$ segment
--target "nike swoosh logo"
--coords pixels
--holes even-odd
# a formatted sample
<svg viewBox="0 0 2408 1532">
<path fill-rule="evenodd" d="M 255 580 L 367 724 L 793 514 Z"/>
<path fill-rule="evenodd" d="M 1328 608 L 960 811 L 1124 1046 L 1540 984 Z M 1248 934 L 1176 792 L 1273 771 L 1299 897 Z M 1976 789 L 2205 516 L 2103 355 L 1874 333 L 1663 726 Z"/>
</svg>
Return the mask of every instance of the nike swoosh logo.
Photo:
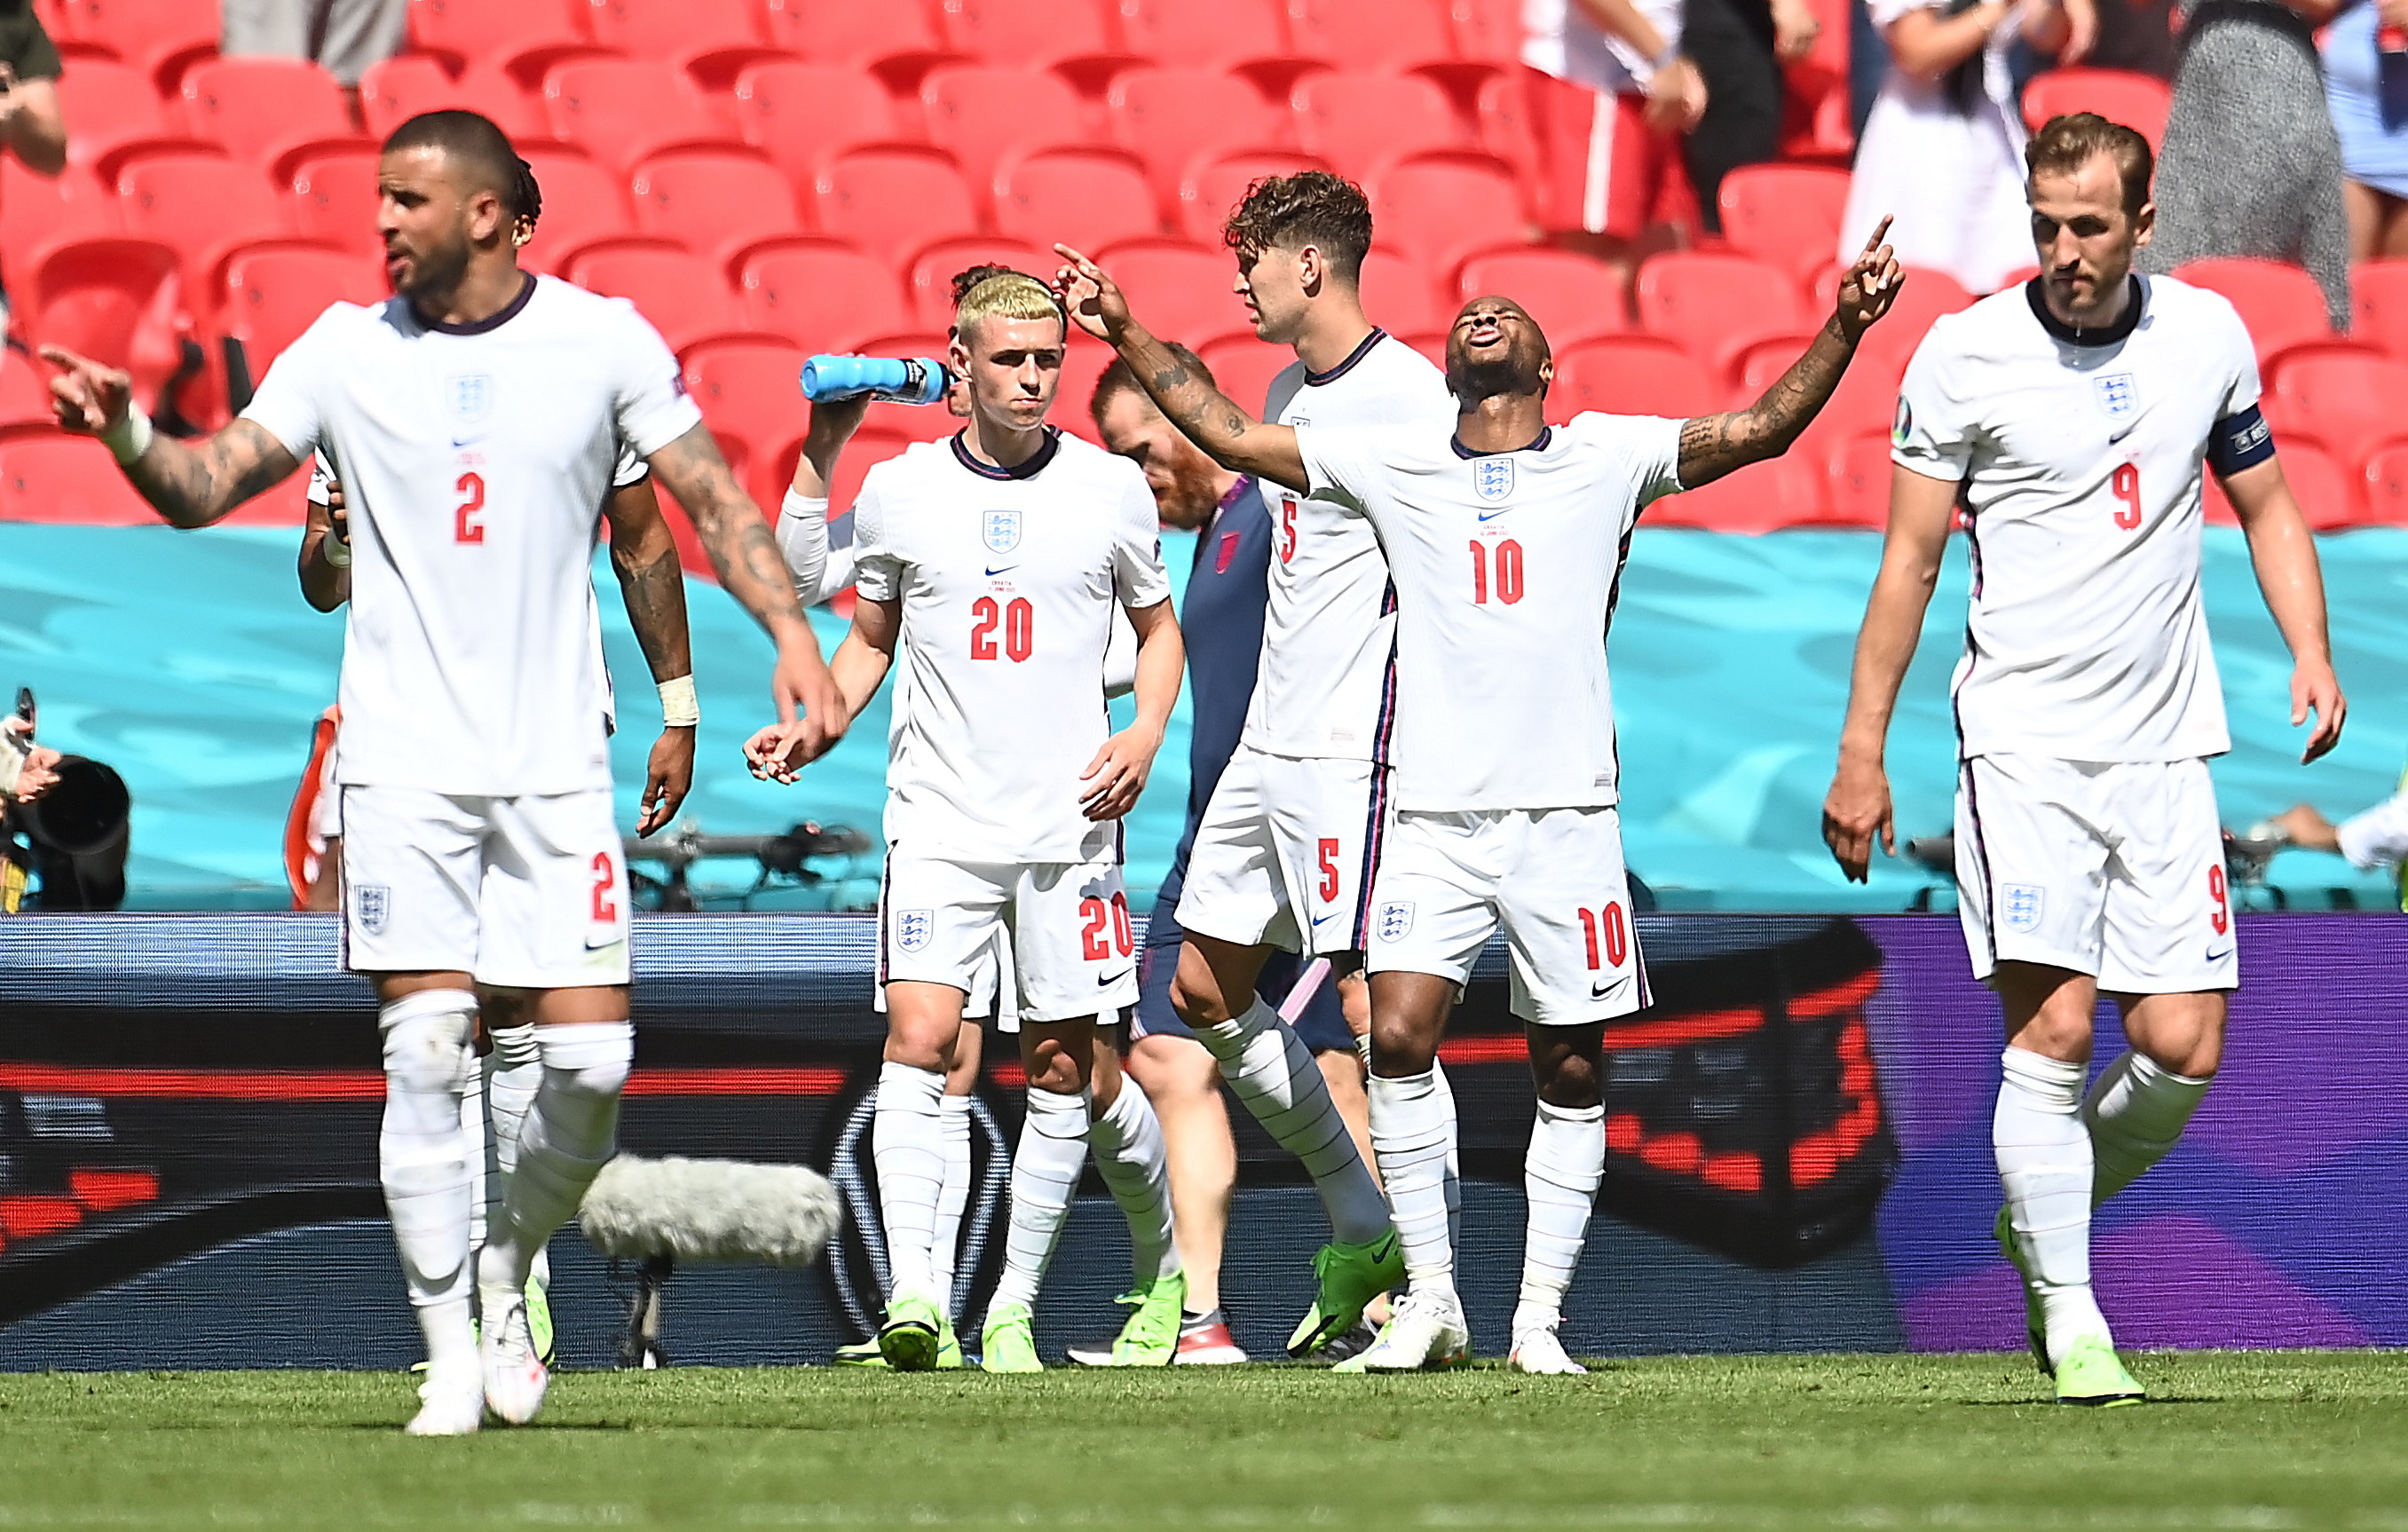
<svg viewBox="0 0 2408 1532">
<path fill-rule="evenodd" d="M 1503 514 L 1509 513 L 1512 508 L 1508 507 L 1496 511 L 1480 513 L 1478 519 L 1482 523 Z"/>
<path fill-rule="evenodd" d="M 1328 922 L 1335 919 L 1335 915 L 1320 916 L 1312 917 L 1311 923 L 1315 926 Z"/>
<path fill-rule="evenodd" d="M 2210 962 L 2219 961 L 2231 953 L 2234 950 L 2232 946 L 2229 945 L 2221 949 L 2210 949 L 2206 954 L 2206 960 Z"/>
<path fill-rule="evenodd" d="M 2140 422 L 2135 421 L 2121 430 L 2114 433 L 2109 437 L 2108 441 L 2111 446 L 2119 443 L 2134 431 Z"/>
<path fill-rule="evenodd" d="M 1017 568 L 1017 566 L 1007 566 L 999 567 L 986 567 L 985 575 L 991 578 Z"/>
<path fill-rule="evenodd" d="M 482 433 L 464 438 L 460 437 L 452 437 L 452 446 L 457 449 L 466 447 L 482 439 Z"/>
<path fill-rule="evenodd" d="M 1615 986 L 1610 982 L 1600 985 L 1593 985 L 1591 999 L 1603 999 Z"/>
<path fill-rule="evenodd" d="M 1134 972 L 1134 968 L 1123 970 L 1117 974 L 1107 976 L 1099 976 L 1097 981 L 1099 988 L 1108 987 L 1128 977 Z"/>
</svg>

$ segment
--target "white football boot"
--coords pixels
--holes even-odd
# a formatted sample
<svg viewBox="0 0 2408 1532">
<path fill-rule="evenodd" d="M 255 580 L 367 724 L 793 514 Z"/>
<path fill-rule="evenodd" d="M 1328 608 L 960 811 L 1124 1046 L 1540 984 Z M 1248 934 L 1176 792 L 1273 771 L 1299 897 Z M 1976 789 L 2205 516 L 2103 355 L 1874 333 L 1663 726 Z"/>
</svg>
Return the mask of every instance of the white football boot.
<svg viewBox="0 0 2408 1532">
<path fill-rule="evenodd" d="M 487 1288 L 483 1310 L 485 1317 L 480 1341 L 485 1402 L 498 1419 L 514 1425 L 527 1425 L 540 1412 L 548 1384 L 548 1370 L 533 1344 L 526 1304 L 523 1296 Z"/>
<path fill-rule="evenodd" d="M 1338 1365 L 1334 1370 L 1341 1372 L 1406 1372 L 1463 1366 L 1469 1358 L 1469 1334 L 1457 1296 L 1450 1291 L 1413 1290 L 1397 1303 L 1393 1315 L 1370 1347 Z"/>
<path fill-rule="evenodd" d="M 1570 1357 L 1558 1339 L 1555 1324 L 1526 1329 L 1515 1336 L 1510 1357 L 1511 1365 L 1520 1372 L 1541 1375 L 1584 1375 L 1588 1369 Z"/>
</svg>

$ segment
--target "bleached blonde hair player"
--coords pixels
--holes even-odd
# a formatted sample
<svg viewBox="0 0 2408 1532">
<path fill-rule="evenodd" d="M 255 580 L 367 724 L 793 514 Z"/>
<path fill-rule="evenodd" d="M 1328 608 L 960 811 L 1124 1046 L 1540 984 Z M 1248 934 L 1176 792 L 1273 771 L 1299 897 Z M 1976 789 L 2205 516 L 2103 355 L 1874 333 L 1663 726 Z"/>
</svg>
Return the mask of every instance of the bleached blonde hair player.
<svg viewBox="0 0 2408 1532">
<path fill-rule="evenodd" d="M 772 694 L 792 732 L 816 749 L 840 736 L 849 717 L 758 509 L 730 474 L 657 333 L 629 306 L 519 268 L 514 236 L 537 197 L 532 176 L 496 126 L 473 112 L 441 110 L 405 121 L 382 146 L 378 225 L 395 297 L 372 307 L 336 303 L 276 361 L 243 416 L 195 447 L 154 435 L 125 373 L 50 347 L 61 424 L 103 441 L 149 504 L 178 527 L 209 525 L 323 451 L 350 494 L 351 604 L 341 680 L 346 963 L 376 982 L 388 1084 L 379 1158 L 388 1208 L 430 1362 L 412 1434 L 474 1432 L 485 1410 L 518 1424 L 540 1410 L 548 1375 L 531 1342 L 523 1293 L 532 1260 L 614 1148 L 618 1101 L 630 1064 L 627 885 L 612 804 L 590 561 L 623 440 L 689 512 L 727 588 L 778 641 Z M 505 1211 L 471 1273 L 468 1164 L 462 1115 L 480 989 L 534 1016 L 542 1068 Z M 481 1366 L 471 1326 L 471 1281 L 484 1317 Z"/>
<path fill-rule="evenodd" d="M 890 1027 L 873 1121 L 873 1153 L 892 1278 L 880 1349 L 893 1367 L 918 1371 L 937 1365 L 944 1335 L 944 1296 L 932 1289 L 930 1252 L 944 1176 L 941 1102 L 968 995 L 976 994 L 999 933 L 1009 938 L 1028 1094 L 1026 1120 L 1014 1162 L 1005 1272 L 984 1319 L 982 1365 L 988 1371 L 1038 1371 L 1032 1306 L 1084 1162 L 1090 1129 L 1096 1017 L 1136 1003 L 1134 933 L 1122 880 L 1120 820 L 1142 791 L 1177 694 L 1183 659 L 1151 494 L 1139 468 L 1046 423 L 1059 383 L 1068 322 L 1051 291 L 1027 275 L 1000 269 L 960 293 L 949 362 L 967 382 L 969 423 L 947 441 L 920 444 L 868 471 L 854 508 L 854 625 L 832 663 L 838 684 L 857 709 L 901 659 L 890 762 L 879 952 Z M 867 401 L 818 402 L 796 491 L 819 500 Z M 1112 734 L 1102 691 L 1115 606 L 1125 610 L 1139 638 L 1133 725 Z M 1158 1310 L 1174 1342 L 1183 1291 L 1175 1243 L 1166 1238 L 1154 1272 L 1140 1275 L 1141 1310 Z M 815 752 L 788 727 L 770 727 L 747 745 L 758 773 L 788 781 Z"/>
</svg>

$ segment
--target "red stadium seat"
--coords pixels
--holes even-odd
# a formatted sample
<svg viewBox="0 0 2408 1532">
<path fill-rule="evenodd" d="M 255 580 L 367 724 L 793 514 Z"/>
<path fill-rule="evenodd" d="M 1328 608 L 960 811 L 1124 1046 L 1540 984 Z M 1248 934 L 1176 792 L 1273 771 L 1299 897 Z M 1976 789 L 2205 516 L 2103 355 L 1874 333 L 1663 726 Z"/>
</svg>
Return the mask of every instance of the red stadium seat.
<svg viewBox="0 0 2408 1532">
<path fill-rule="evenodd" d="M 1046 248 L 1058 241 L 1090 252 L 1120 240 L 1158 234 L 1161 217 L 1140 164 L 1125 151 L 1107 149 L 1054 149 L 1027 153 L 1005 164 L 996 175 L 995 226 L 998 232 Z"/>
<path fill-rule="evenodd" d="M 65 0 L 57 12 L 57 34 L 61 41 L 99 43 L 111 49 L 122 62 L 143 69 L 163 96 L 173 93 L 183 69 L 194 61 L 215 55 L 221 31 L 218 0 Z"/>
<path fill-rule="evenodd" d="M 1382 243 L 1409 256 L 1432 274 L 1449 271 L 1470 253 L 1512 238 L 1524 229 L 1524 202 L 1507 165 L 1478 150 L 1440 150 L 1411 155 L 1374 173 L 1367 188 Z"/>
<path fill-rule="evenodd" d="M 1554 347 L 1560 348 L 1581 340 L 1630 331 L 1632 325 L 1623 282 L 1602 264 L 1564 251 L 1525 246 L 1483 252 L 1465 261 L 1455 279 L 1458 300 L 1464 303 L 1486 294 L 1514 298 L 1537 321 Z"/>
<path fill-rule="evenodd" d="M 344 137 L 353 131 L 341 88 L 322 65 L 304 60 L 245 57 L 208 59 L 194 64 L 185 72 L 180 88 L 185 123 L 195 136 L 221 145 L 234 158 L 260 164 L 273 157 L 275 147 L 303 139 Z"/>
<path fill-rule="evenodd" d="M 1315 156 L 1268 150 L 1238 150 L 1197 161 L 1182 179 L 1176 213 L 1180 232 L 1204 244 L 1221 245 L 1225 223 L 1253 182 L 1262 177 L 1292 175 L 1303 170 L 1331 168 Z"/>
<path fill-rule="evenodd" d="M 1968 308 L 1977 299 L 1948 274 L 1928 268 L 1908 267 L 1903 270 L 1905 281 L 1888 314 L 1867 333 L 1859 351 L 1862 356 L 1885 359 L 1902 369 L 1938 318 Z M 1830 267 L 1814 285 L 1810 311 L 1817 317 L 1827 315 L 1835 303 L 1842 268 Z"/>
<path fill-rule="evenodd" d="M 62 436 L 0 438 L 0 522 L 122 526 L 157 525 L 159 518 L 139 496 L 97 441 Z"/>
<path fill-rule="evenodd" d="M 2258 356 L 2262 358 L 2300 343 L 2331 338 L 2325 298 L 2315 279 L 2299 267 L 2270 261 L 2241 258 L 2221 258 L 2187 263 L 2173 273 L 2178 279 L 2220 293 L 2232 303 L 2250 333 Z"/>
<path fill-rule="evenodd" d="M 992 64 L 1062 69 L 1069 76 L 1101 82 L 1113 69 L 1135 62 L 1117 48 L 1107 31 L 1106 19 L 1114 0 L 939 0 L 940 38 L 950 50 Z"/>
<path fill-rule="evenodd" d="M 376 62 L 363 73 L 359 85 L 360 111 L 368 135 L 381 140 L 404 121 L 423 111 L 452 107 L 459 101 L 459 91 L 452 77 L 431 54 L 407 54 Z"/>
<path fill-rule="evenodd" d="M 724 144 L 728 136 L 691 80 L 681 72 L 658 60 L 578 59 L 553 65 L 545 75 L 543 103 L 552 135 L 580 144 L 597 162 L 623 168 L 672 149 Z"/>
<path fill-rule="evenodd" d="M 810 353 L 791 342 L 765 337 L 707 341 L 689 350 L 681 358 L 684 383 L 714 436 L 724 441 L 732 437 L 751 443 L 757 452 L 770 449 L 807 424 L 807 409 L 798 387 L 799 369 Z"/>
<path fill-rule="evenodd" d="M 1756 535 L 1790 528 L 1861 524 L 1840 517 L 1827 495 L 1820 473 L 1793 453 L 1749 465 L 1702 487 L 1656 500 L 1643 510 L 1644 523 L 1656 527 L 1688 527 L 1730 534 Z"/>
<path fill-rule="evenodd" d="M 1128 52 L 1182 68 L 1221 68 L 1288 57 L 1281 0 L 1212 0 L 1209 5 L 1191 0 L 1119 0 L 1121 39 Z"/>
<path fill-rule="evenodd" d="M 1856 431 L 1833 444 L 1826 458 L 1831 515 L 1842 523 L 1877 528 L 1885 527 L 1893 468 L 1890 434 L 1886 430 Z M 1786 458 L 1808 462 L 1812 455 L 1793 450 Z"/>
<path fill-rule="evenodd" d="M 666 250 L 632 248 L 605 248 L 578 256 L 568 268 L 568 279 L 603 294 L 628 298 L 677 351 L 709 337 L 741 332 L 742 317 L 722 274 L 705 258 Z"/>
<path fill-rule="evenodd" d="M 1446 7 L 1441 0 L 1290 0 L 1289 42 L 1294 53 L 1352 70 L 1371 67 L 1402 68 L 1454 60 L 1455 51 Z"/>
<path fill-rule="evenodd" d="M 875 79 L 855 66 L 788 61 L 757 64 L 739 73 L 732 93 L 738 129 L 745 141 L 761 150 L 798 187 L 810 186 L 821 157 L 850 147 L 891 141 L 904 136 L 892 96 Z"/>
<path fill-rule="evenodd" d="M 582 245 L 628 234 L 633 228 L 624 182 L 579 154 L 557 150 L 523 149 L 536 179 L 542 204 L 532 242 L 520 252 L 523 265 L 557 276 Z"/>
<path fill-rule="evenodd" d="M 1415 151 L 1467 147 L 1468 137 L 1443 90 L 1429 80 L 1414 77 L 1348 70 L 1309 76 L 1296 85 L 1292 97 L 1297 144 L 1354 179 L 1363 179 L 1372 165 Z"/>
<path fill-rule="evenodd" d="M 378 227 L 380 201 L 378 178 L 380 154 L 374 148 L 358 148 L 311 154 L 294 167 L 289 182 L 294 229 L 301 237 L 356 251 L 381 251 L 382 242 Z"/>
<path fill-rule="evenodd" d="M 2359 481 L 2364 493 L 2367 523 L 2408 527 L 2408 437 L 2395 437 L 2378 447 L 2366 460 Z"/>
<path fill-rule="evenodd" d="M 56 81 L 61 115 L 71 125 L 67 149 L 70 163 L 90 166 L 113 149 L 143 139 L 167 136 L 174 129 L 163 114 L 161 101 L 148 75 L 123 64 L 77 60 Z"/>
<path fill-rule="evenodd" d="M 2379 487 L 2372 479 L 2372 461 L 2364 479 L 2350 474 L 2334 455 L 2318 446 L 2296 440 L 2281 445 L 2278 456 L 2286 482 L 2313 532 L 2331 532 L 2365 525 L 2381 518 L 2370 508 L 2361 489 L 2372 491 Z M 2213 471 L 2203 475 L 2204 519 L 2210 525 L 2237 526 L 2240 521 L 2225 490 Z"/>
<path fill-rule="evenodd" d="M 1242 304 L 1233 292 L 1234 262 L 1225 251 L 1207 250 L 1186 241 L 1149 239 L 1123 244 L 1093 254 L 1126 294 L 1150 330 L 1193 346 L 1246 322 Z"/>
<path fill-rule="evenodd" d="M 893 259 L 941 236 L 974 232 L 981 223 L 969 189 L 950 159 L 939 150 L 888 144 L 832 155 L 817 173 L 812 190 L 812 218 L 818 232 L 852 242 L 874 255 Z"/>
<path fill-rule="evenodd" d="M 1364 258 L 1359 288 L 1369 319 L 1393 334 L 1412 335 L 1443 330 L 1453 322 L 1455 309 L 1442 304 L 1426 265 L 1375 246 Z"/>
<path fill-rule="evenodd" d="M 763 8 L 757 0 L 585 0 L 585 21 L 595 42 L 631 58 L 662 59 L 681 64 L 719 51 L 766 50 L 768 41 Z"/>
<path fill-rule="evenodd" d="M 1167 203 L 1176 196 L 1181 180 L 1197 155 L 1217 148 L 1270 147 L 1284 140 L 1291 125 L 1289 115 L 1273 107 L 1252 85 L 1235 76 L 1193 69 L 1144 69 L 1128 70 L 1113 79 L 1106 98 L 1113 139 L 1145 163 L 1158 197 Z"/>
<path fill-rule="evenodd" d="M 928 141 L 952 153 L 970 186 L 982 190 L 992 187 L 999 163 L 1015 153 L 1056 146 L 1074 147 L 1089 142 L 1079 98 L 1070 86 L 1053 75 L 1021 67 L 946 66 L 932 70 L 922 81 L 920 93 Z"/>
<path fill-rule="evenodd" d="M 1643 329 L 1679 343 L 1723 376 L 1729 377 L 1740 354 L 1749 345 L 1767 336 L 1813 328 L 1803 299 L 1786 271 L 1745 256 L 1697 251 L 1674 251 L 1650 258 L 1641 266 L 1635 285 L 1637 312 Z"/>
<path fill-rule="evenodd" d="M 1559 349 L 1555 352 L 1555 382 L 1547 400 L 1547 418 L 1557 424 L 1583 411 L 1686 417 L 1715 412 L 1723 407 L 1725 394 L 1703 365 L 1670 340 L 1646 336 L 1608 336 Z"/>
<path fill-rule="evenodd" d="M 1810 331 L 1764 337 L 1743 349 L 1732 368 L 1734 406 L 1752 404 L 1799 358 L 1815 337 Z"/>
<path fill-rule="evenodd" d="M 1521 0 L 1454 0 L 1448 7 L 1456 53 L 1463 58 L 1506 65 L 1519 63 L 1525 34 Z"/>
<path fill-rule="evenodd" d="M 1830 265 L 1836 249 L 1849 182 L 1847 171 L 1819 166 L 1774 164 L 1737 167 L 1723 178 L 1716 198 L 1725 238 L 1736 250 L 1798 276 Z"/>
<path fill-rule="evenodd" d="M 564 0 L 409 0 L 409 38 L 413 51 L 443 54 L 459 63 L 494 59 L 552 45 L 570 46 L 583 40 L 572 23 L 572 11 Z"/>
<path fill-rule="evenodd" d="M 831 512 L 840 515 L 850 512 L 858 499 L 862 484 L 872 466 L 899 455 L 920 439 L 891 429 L 865 427 L 853 437 L 839 460 L 830 489 Z M 771 494 L 760 502 L 766 506 L 778 504 L 791 480 L 802 437 L 799 433 L 778 452 Z"/>
<path fill-rule="evenodd" d="M 1529 87 L 1518 66 L 1483 81 L 1474 99 L 1475 137 L 1479 147 L 1514 167 L 1517 176 L 1526 186 L 1539 184 L 1537 142 L 1529 113 Z"/>
<path fill-rule="evenodd" d="M 862 337 L 904 331 L 912 322 L 891 265 L 836 242 L 795 240 L 763 250 L 746 261 L 739 281 L 748 329 L 782 336 L 813 351 L 851 351 Z"/>
<path fill-rule="evenodd" d="M 181 362 L 181 341 L 187 328 L 177 251 L 152 239 L 119 236 L 70 241 L 53 245 L 11 284 L 22 310 L 22 327 L 37 344 L 55 344 L 134 374 L 137 400 L 155 412 L 161 389 Z"/>
<path fill-rule="evenodd" d="M 1068 336 L 1056 393 L 1056 402 L 1050 418 L 1057 426 L 1095 445 L 1103 445 L 1089 407 L 1101 377 L 1116 359 L 1112 348 L 1075 328 Z"/>
<path fill-rule="evenodd" d="M 679 240 L 695 253 L 710 256 L 725 266 L 738 260 L 748 246 L 797 234 L 800 227 L 796 197 L 789 182 L 764 159 L 738 150 L 685 150 L 648 159 L 636 168 L 630 187 L 635 226 L 638 232 Z"/>
<path fill-rule="evenodd" d="M 765 13 L 768 38 L 773 46 L 816 62 L 860 65 L 882 64 L 915 72 L 949 56 L 939 40 L 930 8 L 914 0 L 767 0 Z"/>
<path fill-rule="evenodd" d="M 2337 344 L 2298 349 L 2274 360 L 2268 381 L 2271 386 L 2270 414 L 2279 412 L 2282 423 L 2299 422 L 2344 462 L 2360 462 L 2380 439 L 2396 432 L 2408 415 L 2408 363 L 2392 360 L 2372 348 Z"/>
<path fill-rule="evenodd" d="M 2155 150 L 2160 146 L 2171 104 L 2171 89 L 2163 79 L 2135 71 L 2073 66 L 2044 69 L 2026 85 L 2021 104 L 2027 125 L 2035 132 L 2052 117 L 2087 110 L 2139 131 Z"/>
<path fill-rule="evenodd" d="M 955 275 L 976 265 L 991 263 L 1009 265 L 1044 280 L 1059 266 L 1059 260 L 1048 249 L 1016 239 L 982 236 L 943 239 L 913 254 L 905 285 L 911 318 L 909 323 L 929 332 L 946 332 L 952 327 L 954 310 L 951 289 Z"/>
<path fill-rule="evenodd" d="M 2354 339 L 2384 349 L 2396 360 L 2408 362 L 2408 259 L 2386 259 L 2360 262 L 2351 271 L 2355 306 Z"/>
<path fill-rule="evenodd" d="M 113 187 L 72 163 L 56 178 L 36 176 L 11 155 L 0 161 L 0 271 L 24 269 L 42 248 L 65 240 L 118 234 L 124 230 L 122 203 Z"/>
<path fill-rule="evenodd" d="M 165 243 L 181 254 L 189 285 L 194 293 L 203 292 L 219 260 L 235 246 L 292 234 L 292 210 L 288 202 L 258 169 L 222 157 L 197 154 L 167 153 L 136 158 L 120 170 L 118 185 L 124 225 L 129 234 Z"/>
<path fill-rule="evenodd" d="M 0 351 L 0 437 L 49 426 L 55 420 L 46 379 L 50 370 L 45 365 L 37 367 L 25 354 L 13 350 Z"/>
<path fill-rule="evenodd" d="M 236 253 L 228 263 L 219 310 L 219 330 L 229 347 L 224 358 L 230 404 L 238 410 L 277 357 L 336 301 L 373 306 L 387 295 L 379 267 L 351 254 L 284 246 Z"/>
<path fill-rule="evenodd" d="M 1247 410 L 1259 414 L 1264 410 L 1272 380 L 1297 360 L 1289 349 L 1263 342 L 1248 332 L 1225 336 L 1195 347 L 1222 393 Z"/>
<path fill-rule="evenodd" d="M 459 78 L 455 85 L 456 99 L 443 104 L 472 109 L 491 119 L 517 146 L 555 137 L 538 91 L 530 91 L 495 63 L 472 64 Z"/>
</svg>

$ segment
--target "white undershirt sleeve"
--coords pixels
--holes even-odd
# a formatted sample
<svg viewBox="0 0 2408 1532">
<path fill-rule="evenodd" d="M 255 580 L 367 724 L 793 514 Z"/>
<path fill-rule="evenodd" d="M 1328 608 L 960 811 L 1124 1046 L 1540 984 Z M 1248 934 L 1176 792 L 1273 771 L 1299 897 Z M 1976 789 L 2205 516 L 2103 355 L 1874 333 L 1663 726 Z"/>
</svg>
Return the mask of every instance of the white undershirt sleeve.
<svg viewBox="0 0 2408 1532">
<path fill-rule="evenodd" d="M 792 577 L 799 602 L 808 607 L 822 604 L 855 583 L 855 551 L 850 536 L 838 539 L 838 529 L 831 528 L 828 500 L 806 497 L 790 488 L 783 501 L 776 533 Z"/>
<path fill-rule="evenodd" d="M 2344 822 L 2338 826 L 2339 850 L 2354 866 L 2362 869 L 2399 865 L 2408 858 L 2408 792 L 2404 792 Z"/>
</svg>

